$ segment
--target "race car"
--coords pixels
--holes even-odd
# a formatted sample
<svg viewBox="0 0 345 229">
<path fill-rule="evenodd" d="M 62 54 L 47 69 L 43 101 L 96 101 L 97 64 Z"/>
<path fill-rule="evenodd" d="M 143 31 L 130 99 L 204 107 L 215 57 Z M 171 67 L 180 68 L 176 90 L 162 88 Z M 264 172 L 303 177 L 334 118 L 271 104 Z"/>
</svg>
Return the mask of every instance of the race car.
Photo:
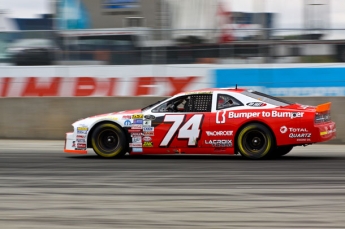
<svg viewBox="0 0 345 229">
<path fill-rule="evenodd" d="M 336 125 L 331 119 L 330 111 L 331 103 L 322 104 L 315 106 L 303 105 L 291 102 L 252 90 L 243 89 L 237 88 L 215 88 L 184 92 L 140 109 L 123 111 L 104 114 L 86 118 L 73 123 L 73 132 L 66 133 L 64 152 L 78 154 L 87 154 L 87 148 L 92 148 L 97 155 L 106 158 L 121 157 L 127 153 L 131 155 L 136 154 L 240 154 L 246 158 L 253 159 L 258 159 L 283 156 L 290 152 L 294 146 L 307 145 L 330 140 L 336 137 Z"/>
</svg>

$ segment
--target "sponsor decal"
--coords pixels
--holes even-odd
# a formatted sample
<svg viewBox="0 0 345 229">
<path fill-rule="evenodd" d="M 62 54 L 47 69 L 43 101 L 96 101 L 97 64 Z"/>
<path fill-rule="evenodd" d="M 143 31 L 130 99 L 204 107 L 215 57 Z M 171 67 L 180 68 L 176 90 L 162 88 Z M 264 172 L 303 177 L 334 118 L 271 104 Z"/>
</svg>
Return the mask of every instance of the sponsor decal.
<svg viewBox="0 0 345 229">
<path fill-rule="evenodd" d="M 289 138 L 297 138 L 297 141 L 303 141 L 307 139 L 305 138 L 309 138 L 311 137 L 311 133 L 306 129 L 308 128 L 294 128 L 283 126 L 280 128 L 280 132 L 283 134 L 289 132 Z M 304 140 L 302 139 L 300 138 L 304 138 Z"/>
<path fill-rule="evenodd" d="M 142 147 L 142 143 L 129 143 L 129 147 L 133 147 L 131 148 L 136 147 Z"/>
<path fill-rule="evenodd" d="M 144 142 L 148 142 L 152 141 L 152 138 L 148 136 L 146 136 L 142 138 Z"/>
<path fill-rule="evenodd" d="M 271 117 L 287 118 L 292 118 L 290 119 L 298 118 L 302 118 L 304 114 L 304 112 L 285 112 L 271 111 Z M 270 113 L 269 112 L 265 112 L 263 111 L 262 113 L 264 118 L 265 117 L 270 117 L 269 115 L 267 116 L 267 113 L 269 114 Z"/>
<path fill-rule="evenodd" d="M 296 141 L 311 141 L 311 139 L 309 138 L 296 138 Z"/>
<path fill-rule="evenodd" d="M 124 115 L 123 114 L 122 119 L 131 119 L 131 115 Z"/>
<path fill-rule="evenodd" d="M 77 148 L 86 148 L 86 144 L 84 143 L 77 143 Z"/>
<path fill-rule="evenodd" d="M 212 145 L 212 147 L 232 147 L 232 140 L 205 140 L 205 144 L 208 145 Z"/>
<path fill-rule="evenodd" d="M 133 143 L 141 143 L 142 141 L 141 137 L 133 137 L 132 140 Z"/>
<path fill-rule="evenodd" d="M 143 134 L 143 136 L 154 136 L 154 132 L 152 131 L 144 131 Z"/>
<path fill-rule="evenodd" d="M 219 110 L 221 111 L 217 111 L 216 116 L 216 122 L 217 124 L 221 124 L 225 123 L 225 115 L 226 111 L 224 110 Z"/>
<path fill-rule="evenodd" d="M 72 141 L 72 147 L 75 148 L 76 146 L 75 141 Z"/>
<path fill-rule="evenodd" d="M 229 112 L 228 117 L 229 118 L 247 118 L 247 119 L 256 117 L 260 117 L 260 112 L 239 112 L 237 113 L 233 112 Z"/>
<path fill-rule="evenodd" d="M 134 119 L 133 122 L 133 124 L 143 124 L 143 119 Z"/>
<path fill-rule="evenodd" d="M 289 136 L 289 138 L 311 138 L 311 133 L 290 133 Z"/>
<path fill-rule="evenodd" d="M 155 118 L 155 116 L 153 115 L 146 115 L 143 117 L 147 120 L 154 120 Z"/>
<path fill-rule="evenodd" d="M 143 147 L 153 147 L 153 143 L 151 142 L 144 142 L 143 145 Z"/>
<path fill-rule="evenodd" d="M 131 128 L 134 129 L 142 129 L 143 128 L 142 124 L 132 124 Z"/>
<path fill-rule="evenodd" d="M 151 127 L 151 120 L 147 121 L 147 120 L 143 122 L 143 127 Z"/>
<path fill-rule="evenodd" d="M 207 136 L 231 136 L 233 135 L 233 131 L 206 131 Z"/>
<path fill-rule="evenodd" d="M 287 132 L 288 128 L 285 126 L 283 126 L 280 128 L 280 132 L 283 134 Z"/>
<path fill-rule="evenodd" d="M 332 130 L 328 130 L 320 132 L 320 136 L 327 135 L 333 133 L 337 132 L 336 131 L 336 129 L 330 129 Z"/>
<path fill-rule="evenodd" d="M 141 132 L 133 132 L 135 133 L 131 133 L 131 137 L 137 137 L 142 135 Z"/>
<path fill-rule="evenodd" d="M 77 134 L 87 134 L 87 131 L 77 130 Z"/>
<path fill-rule="evenodd" d="M 132 152 L 135 153 L 139 153 L 143 152 L 143 148 L 132 148 Z"/>
<path fill-rule="evenodd" d="M 143 127 L 143 131 L 146 132 L 153 132 L 154 131 L 154 127 Z"/>
<path fill-rule="evenodd" d="M 292 132 L 307 132 L 309 131 L 305 128 L 289 128 L 289 131 Z"/>
<path fill-rule="evenodd" d="M 143 119 L 143 114 L 133 114 L 132 117 L 132 119 Z"/>
<path fill-rule="evenodd" d="M 86 138 L 86 135 L 77 135 L 76 138 L 78 139 L 82 139 Z"/>
<path fill-rule="evenodd" d="M 124 126 L 127 126 L 128 127 L 132 125 L 131 121 L 129 120 L 125 120 L 124 122 Z"/>
<path fill-rule="evenodd" d="M 77 130 L 83 131 L 87 131 L 88 129 L 88 127 L 77 127 Z"/>
<path fill-rule="evenodd" d="M 251 102 L 246 104 L 247 106 L 258 107 L 262 107 L 268 105 L 266 103 L 258 102 Z"/>
<path fill-rule="evenodd" d="M 141 133 L 141 130 L 139 129 L 129 129 L 128 132 L 131 133 Z"/>
<path fill-rule="evenodd" d="M 229 118 L 248 118 L 246 119 L 253 118 L 261 117 L 266 118 L 270 117 L 275 118 L 288 118 L 292 119 L 297 118 L 302 118 L 304 114 L 304 112 L 288 112 L 270 111 L 263 111 L 261 112 L 229 112 L 228 117 Z"/>
<path fill-rule="evenodd" d="M 309 107 L 313 107 L 310 105 L 301 105 L 300 107 L 303 109 L 307 109 Z"/>
<path fill-rule="evenodd" d="M 77 139 L 76 141 L 79 143 L 86 143 L 86 139 Z"/>
</svg>

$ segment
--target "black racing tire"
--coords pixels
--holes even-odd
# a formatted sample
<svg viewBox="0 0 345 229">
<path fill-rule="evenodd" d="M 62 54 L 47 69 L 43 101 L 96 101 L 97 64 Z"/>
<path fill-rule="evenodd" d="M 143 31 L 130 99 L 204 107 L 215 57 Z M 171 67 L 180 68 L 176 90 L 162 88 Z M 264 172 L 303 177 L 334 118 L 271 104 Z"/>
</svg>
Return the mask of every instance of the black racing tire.
<svg viewBox="0 0 345 229">
<path fill-rule="evenodd" d="M 275 144 L 274 137 L 271 131 L 267 127 L 262 124 L 257 123 L 253 123 L 245 126 L 240 130 L 236 140 L 236 145 L 241 155 L 247 158 L 252 159 L 262 159 L 269 156 L 273 149 L 275 149 Z"/>
<path fill-rule="evenodd" d="M 292 150 L 294 146 L 280 146 L 278 147 L 274 150 L 271 152 L 271 157 L 275 158 L 283 156 L 287 154 Z"/>
<path fill-rule="evenodd" d="M 125 134 L 121 128 L 115 124 L 111 123 L 104 123 L 97 126 L 93 132 L 91 137 L 91 141 L 92 147 L 96 154 L 102 157 L 106 158 L 121 157 L 126 154 L 126 146 L 127 142 Z"/>
</svg>

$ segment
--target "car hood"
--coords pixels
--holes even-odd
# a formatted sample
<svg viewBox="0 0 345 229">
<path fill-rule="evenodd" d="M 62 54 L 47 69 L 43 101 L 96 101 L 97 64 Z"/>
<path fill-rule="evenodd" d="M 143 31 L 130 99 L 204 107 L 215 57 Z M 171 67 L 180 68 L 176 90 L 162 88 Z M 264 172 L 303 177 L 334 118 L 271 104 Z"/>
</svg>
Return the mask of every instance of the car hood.
<svg viewBox="0 0 345 229">
<path fill-rule="evenodd" d="M 142 112 L 141 109 L 136 109 L 134 110 L 128 110 L 116 112 L 106 113 L 92 116 L 85 118 L 80 119 L 72 124 L 73 125 L 89 125 L 98 120 L 118 120 L 122 119 L 122 117 L 126 115 L 130 115 L 140 113 Z"/>
<path fill-rule="evenodd" d="M 137 109 L 135 110 L 128 110 L 116 112 L 114 112 L 102 114 L 97 115 L 88 117 L 89 118 L 97 118 L 106 116 L 121 115 L 126 115 L 130 114 L 141 113 L 141 109 Z"/>
</svg>

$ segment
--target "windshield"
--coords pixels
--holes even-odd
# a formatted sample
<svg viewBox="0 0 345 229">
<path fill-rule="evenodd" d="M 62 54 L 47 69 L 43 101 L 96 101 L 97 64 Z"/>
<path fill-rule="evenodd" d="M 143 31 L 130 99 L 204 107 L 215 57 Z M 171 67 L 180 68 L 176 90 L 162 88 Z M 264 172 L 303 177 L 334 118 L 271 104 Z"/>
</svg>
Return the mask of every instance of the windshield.
<svg viewBox="0 0 345 229">
<path fill-rule="evenodd" d="M 288 101 L 280 98 L 275 97 L 259 92 L 251 90 L 248 90 L 241 93 L 247 96 L 261 101 L 264 102 L 277 106 L 285 106 L 290 105 L 295 103 L 293 103 Z"/>
<path fill-rule="evenodd" d="M 167 100 L 169 98 L 166 98 L 166 99 L 158 101 L 143 108 L 140 110 L 144 111 L 162 102 Z"/>
</svg>

